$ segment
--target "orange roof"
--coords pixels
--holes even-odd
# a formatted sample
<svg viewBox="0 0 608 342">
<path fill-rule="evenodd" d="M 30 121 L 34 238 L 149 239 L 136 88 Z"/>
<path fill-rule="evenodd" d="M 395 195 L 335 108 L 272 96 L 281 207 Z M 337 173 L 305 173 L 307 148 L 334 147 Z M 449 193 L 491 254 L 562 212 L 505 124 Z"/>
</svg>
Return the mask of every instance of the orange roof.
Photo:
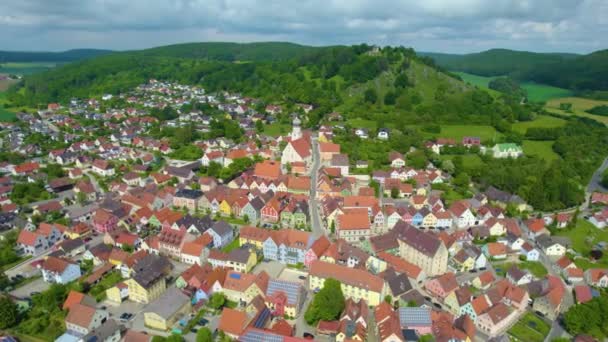
<svg viewBox="0 0 608 342">
<path fill-rule="evenodd" d="M 242 158 L 246 158 L 248 155 L 247 151 L 243 149 L 237 149 L 229 151 L 226 157 L 229 159 L 235 159 Z"/>
<path fill-rule="evenodd" d="M 376 254 L 379 258 L 385 261 L 392 266 L 395 270 L 397 272 L 406 274 L 409 278 L 417 279 L 422 270 L 417 265 L 413 264 L 398 256 L 393 255 L 383 251 Z"/>
<path fill-rule="evenodd" d="M 205 246 L 199 243 L 195 242 L 185 242 L 183 245 L 181 250 L 182 254 L 185 254 L 195 256 L 200 256 Z"/>
<path fill-rule="evenodd" d="M 381 292 L 384 286 L 384 280 L 377 276 L 373 275 L 367 271 L 329 263 L 321 261 L 315 261 L 311 264 L 309 274 L 321 278 L 333 278 L 339 281 L 352 286 L 369 290 L 376 292 Z"/>
<path fill-rule="evenodd" d="M 378 201 L 376 197 L 372 196 L 345 196 L 344 199 L 344 207 L 372 207 L 378 204 Z"/>
<path fill-rule="evenodd" d="M 265 229 L 252 226 L 243 226 L 240 230 L 240 237 L 249 240 L 263 242 L 270 236 L 270 232 L 269 231 Z"/>
<path fill-rule="evenodd" d="M 32 246 L 34 245 L 38 236 L 39 235 L 35 233 L 25 229 L 23 229 L 19 234 L 18 238 L 17 243 L 25 245 Z"/>
<path fill-rule="evenodd" d="M 310 177 L 306 176 L 294 177 L 296 176 L 289 176 L 287 183 L 287 187 L 290 189 L 301 190 L 309 190 L 311 186 L 311 181 Z"/>
<path fill-rule="evenodd" d="M 88 328 L 96 312 L 95 308 L 89 306 L 76 303 L 71 308 L 66 318 L 65 317 L 65 322 L 70 323 L 76 325 L 80 327 Z"/>
<path fill-rule="evenodd" d="M 478 315 L 484 312 L 490 307 L 488 302 L 485 297 L 485 296 L 482 295 L 477 297 L 471 301 L 471 304 L 474 310 Z"/>
<path fill-rule="evenodd" d="M 74 304 L 78 304 L 81 303 L 85 295 L 82 293 L 71 289 L 62 307 L 63 310 L 68 309 L 70 309 Z"/>
<path fill-rule="evenodd" d="M 255 164 L 254 175 L 255 176 L 268 179 L 278 179 L 281 174 L 280 163 L 273 161 L 266 160 Z"/>
<path fill-rule="evenodd" d="M 245 312 L 229 308 L 224 308 L 221 315 L 219 324 L 218 329 L 232 335 L 236 336 L 240 336 L 244 329 L 247 322 L 247 316 Z"/>
<path fill-rule="evenodd" d="M 338 144 L 333 143 L 329 142 L 319 142 L 319 149 L 321 153 L 340 153 L 340 145 Z"/>
<path fill-rule="evenodd" d="M 42 264 L 42 268 L 45 270 L 56 273 L 63 273 L 63 271 L 72 263 L 67 260 L 59 258 L 52 256 L 48 256 L 44 261 Z"/>
<path fill-rule="evenodd" d="M 370 229 L 370 222 L 367 210 L 362 210 L 364 211 L 348 212 L 342 214 L 337 217 L 337 225 L 340 230 L 351 230 Z"/>
<path fill-rule="evenodd" d="M 503 255 L 507 253 L 507 248 L 504 244 L 495 242 L 491 242 L 487 244 L 487 248 L 488 252 L 491 256 Z"/>
<path fill-rule="evenodd" d="M 481 273 L 478 277 L 482 285 L 486 285 L 492 283 L 495 279 L 495 278 L 491 271 L 483 271 L 485 272 Z"/>
<path fill-rule="evenodd" d="M 306 158 L 311 155 L 311 147 L 309 141 L 308 141 L 304 138 L 299 138 L 301 139 L 294 140 L 289 142 L 289 143 L 298 154 L 301 158 Z"/>
</svg>

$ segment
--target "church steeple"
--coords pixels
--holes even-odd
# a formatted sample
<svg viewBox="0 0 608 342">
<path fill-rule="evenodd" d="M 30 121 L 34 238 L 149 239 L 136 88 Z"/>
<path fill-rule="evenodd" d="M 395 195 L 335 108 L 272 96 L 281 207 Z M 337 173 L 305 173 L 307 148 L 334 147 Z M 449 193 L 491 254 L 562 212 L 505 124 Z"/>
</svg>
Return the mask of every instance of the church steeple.
<svg viewBox="0 0 608 342">
<path fill-rule="evenodd" d="M 291 140 L 296 140 L 301 138 L 302 137 L 301 128 L 301 123 L 300 119 L 296 116 L 293 121 L 293 126 L 291 134 Z"/>
</svg>

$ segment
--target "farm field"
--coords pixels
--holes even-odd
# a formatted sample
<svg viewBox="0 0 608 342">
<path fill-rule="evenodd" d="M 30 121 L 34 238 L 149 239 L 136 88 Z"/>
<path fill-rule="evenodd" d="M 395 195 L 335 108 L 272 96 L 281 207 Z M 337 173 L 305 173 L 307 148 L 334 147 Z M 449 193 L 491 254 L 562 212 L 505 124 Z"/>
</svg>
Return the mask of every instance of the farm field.
<svg viewBox="0 0 608 342">
<path fill-rule="evenodd" d="M 538 141 L 524 140 L 522 148 L 523 148 L 524 154 L 529 155 L 535 155 L 546 160 L 550 162 L 559 158 L 559 155 L 555 153 L 552 149 L 552 144 L 553 146 L 554 141 Z"/>
<path fill-rule="evenodd" d="M 521 134 L 525 134 L 528 128 L 552 128 L 564 126 L 567 121 L 562 119 L 551 116 L 541 115 L 532 121 L 518 122 L 512 125 L 512 130 Z"/>
<path fill-rule="evenodd" d="M 533 102 L 538 102 L 547 101 L 551 99 L 568 96 L 572 94 L 571 90 L 546 85 L 529 82 L 521 82 L 521 87 L 527 91 L 529 100 Z M 480 87 L 488 89 L 488 85 L 490 81 L 498 77 L 487 77 L 461 72 L 456 72 L 455 74 L 459 75 L 464 81 Z"/>
<path fill-rule="evenodd" d="M 5 102 L 6 104 L 5 97 L 6 93 L 2 91 L 0 91 L 0 122 L 7 122 L 12 121 L 16 118 L 16 114 L 13 112 L 4 108 Z"/>
<path fill-rule="evenodd" d="M 608 101 L 595 100 L 577 97 L 562 97 L 553 99 L 547 102 L 545 107 L 548 111 L 564 115 L 575 115 L 579 116 L 586 117 L 596 120 L 605 124 L 608 124 L 608 117 L 590 114 L 584 111 L 600 105 L 608 105 Z M 560 103 L 571 103 L 573 108 L 572 113 L 567 112 L 563 110 L 559 109 Z"/>
<path fill-rule="evenodd" d="M 17 82 L 17 80 L 2 79 L 1 81 L 0 79 L 0 92 L 6 91 L 11 85 Z M 0 73 L 0 76 L 7 75 L 5 74 L 4 74 Z"/>
</svg>

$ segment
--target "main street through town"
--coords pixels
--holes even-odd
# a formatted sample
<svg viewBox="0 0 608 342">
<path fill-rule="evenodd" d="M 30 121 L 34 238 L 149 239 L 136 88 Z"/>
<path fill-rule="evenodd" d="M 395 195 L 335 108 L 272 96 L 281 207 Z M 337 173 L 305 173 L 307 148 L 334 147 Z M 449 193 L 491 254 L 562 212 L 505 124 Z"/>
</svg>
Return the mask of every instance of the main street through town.
<svg viewBox="0 0 608 342">
<path fill-rule="evenodd" d="M 311 223 L 312 233 L 315 238 L 319 237 L 326 234 L 326 230 L 323 226 L 319 211 L 319 203 L 316 195 L 317 179 L 318 171 L 320 167 L 320 155 L 318 141 L 317 137 L 312 136 L 312 165 L 310 177 L 311 181 L 310 183 L 311 187 L 310 192 L 310 201 L 309 205 L 311 212 Z"/>
</svg>

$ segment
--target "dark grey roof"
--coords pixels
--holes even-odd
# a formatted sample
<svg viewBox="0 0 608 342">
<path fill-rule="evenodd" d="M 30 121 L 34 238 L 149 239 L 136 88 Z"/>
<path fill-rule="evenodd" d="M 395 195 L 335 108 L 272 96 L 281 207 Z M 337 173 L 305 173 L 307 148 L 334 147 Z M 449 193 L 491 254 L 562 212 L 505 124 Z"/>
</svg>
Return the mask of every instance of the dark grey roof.
<svg viewBox="0 0 608 342">
<path fill-rule="evenodd" d="M 87 342 L 102 342 L 112 336 L 118 331 L 124 330 L 124 326 L 118 324 L 115 320 L 110 318 L 111 319 L 106 320 L 103 324 L 90 332 L 81 339 L 82 341 Z"/>
<path fill-rule="evenodd" d="M 390 288 L 392 293 L 396 296 L 400 296 L 406 293 L 412 289 L 411 284 L 406 274 L 401 274 L 387 279 L 388 285 Z"/>
<path fill-rule="evenodd" d="M 159 279 L 164 276 L 166 271 L 172 267 L 171 262 L 166 257 L 149 254 L 137 262 L 133 267 L 135 274 L 132 278 L 143 287 L 147 288 L 157 281 Z"/>
<path fill-rule="evenodd" d="M 175 197 L 192 199 L 196 199 L 200 198 L 203 194 L 203 192 L 199 190 L 191 189 L 180 189 L 182 190 L 178 190 L 175 194 Z"/>
<path fill-rule="evenodd" d="M 213 221 L 209 215 L 206 215 L 200 218 L 192 216 L 188 214 L 177 221 L 176 222 L 178 226 L 184 226 L 187 228 L 194 225 L 199 232 L 203 233 L 213 225 Z"/>
<path fill-rule="evenodd" d="M 240 247 L 229 252 L 227 256 L 229 260 L 237 262 L 244 264 L 246 264 L 249 258 L 250 254 L 249 248 L 245 246 Z"/>
<path fill-rule="evenodd" d="M 263 200 L 259 197 L 254 197 L 249 203 L 256 211 L 260 211 L 264 206 L 265 204 Z"/>
<path fill-rule="evenodd" d="M 349 166 L 349 160 L 347 155 L 343 154 L 334 154 L 333 156 L 332 154 L 331 165 L 334 166 Z"/>
<path fill-rule="evenodd" d="M 232 227 L 227 222 L 223 221 L 218 221 L 213 224 L 213 226 L 209 229 L 211 229 L 219 235 L 222 236 L 226 235 L 232 232 Z"/>
<path fill-rule="evenodd" d="M 283 342 L 284 338 L 282 335 L 276 334 L 269 331 L 255 329 L 250 327 L 244 334 L 239 337 L 239 341 L 244 342 L 261 342 L 259 341 L 268 342 Z"/>
<path fill-rule="evenodd" d="M 182 178 L 186 178 L 190 177 L 192 170 L 188 168 L 184 167 L 179 167 L 167 166 L 166 165 L 165 170 L 169 175 L 178 177 Z"/>
<path fill-rule="evenodd" d="M 517 282 L 527 274 L 526 272 L 518 268 L 517 266 L 513 265 L 507 272 L 508 277 Z"/>
<path fill-rule="evenodd" d="M 69 252 L 80 247 L 84 245 L 84 241 L 80 238 L 76 238 L 78 239 L 68 239 L 64 240 L 58 244 L 58 247 L 62 249 L 65 252 Z"/>
<path fill-rule="evenodd" d="M 400 238 L 403 242 L 422 253 L 428 256 L 433 257 L 439 248 L 441 244 L 441 240 L 429 233 L 424 232 L 410 226 L 405 229 L 401 235 Z"/>
</svg>

